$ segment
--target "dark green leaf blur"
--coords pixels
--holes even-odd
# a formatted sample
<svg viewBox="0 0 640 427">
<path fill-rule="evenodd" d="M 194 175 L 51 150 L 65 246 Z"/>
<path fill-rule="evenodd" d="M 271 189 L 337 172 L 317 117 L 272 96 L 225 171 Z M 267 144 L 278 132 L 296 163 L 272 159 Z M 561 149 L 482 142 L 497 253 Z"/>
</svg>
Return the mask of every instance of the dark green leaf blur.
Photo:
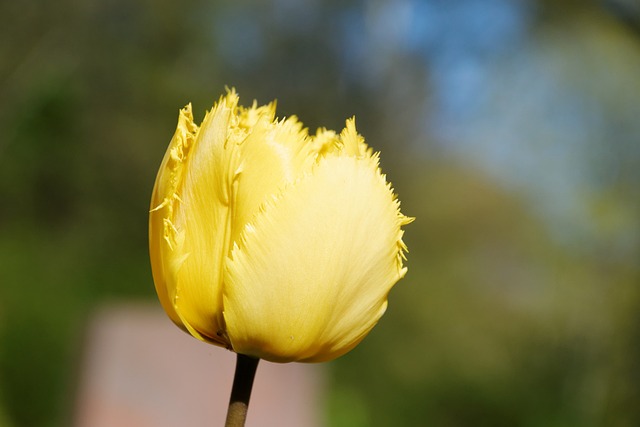
<svg viewBox="0 0 640 427">
<path fill-rule="evenodd" d="M 391 292 L 388 312 L 357 349 L 328 365 L 326 421 L 334 427 L 387 426 L 639 426 L 640 418 L 640 8 L 635 0 L 459 0 L 396 0 L 358 1 L 284 0 L 219 2 L 27 0 L 0 2 L 0 362 L 0 427 L 69 426 L 88 319 L 98 307 L 113 300 L 156 301 L 147 252 L 147 214 L 156 172 L 177 123 L 178 109 L 192 101 L 198 122 L 228 86 L 236 88 L 244 105 L 277 99 L 279 117 L 296 114 L 313 133 L 318 126 L 341 130 L 345 120 L 355 114 L 359 131 L 382 158 L 382 166 L 402 202 L 403 213 L 418 219 L 406 228 L 409 273 Z"/>
</svg>

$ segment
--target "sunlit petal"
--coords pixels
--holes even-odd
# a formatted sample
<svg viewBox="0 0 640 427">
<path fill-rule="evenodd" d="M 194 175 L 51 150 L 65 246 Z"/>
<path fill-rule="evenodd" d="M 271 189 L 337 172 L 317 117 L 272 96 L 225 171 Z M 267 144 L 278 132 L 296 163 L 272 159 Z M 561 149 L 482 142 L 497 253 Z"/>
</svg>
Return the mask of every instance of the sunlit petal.
<svg viewBox="0 0 640 427">
<path fill-rule="evenodd" d="M 397 257 L 401 238 L 400 224 L 404 221 L 390 187 L 379 173 L 374 159 L 330 156 L 326 158 L 310 173 L 289 188 L 246 228 L 241 240 L 233 250 L 228 266 L 224 290 L 225 319 L 234 351 L 276 361 L 319 361 L 332 359 L 348 351 L 362 339 L 385 311 L 388 291 L 405 272 Z"/>
</svg>

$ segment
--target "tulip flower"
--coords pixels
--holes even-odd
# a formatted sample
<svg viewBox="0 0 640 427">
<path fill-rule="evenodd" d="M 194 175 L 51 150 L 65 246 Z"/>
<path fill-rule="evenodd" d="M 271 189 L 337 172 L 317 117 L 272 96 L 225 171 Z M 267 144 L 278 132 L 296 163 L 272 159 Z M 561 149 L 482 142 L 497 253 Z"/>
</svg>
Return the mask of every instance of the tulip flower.
<svg viewBox="0 0 640 427">
<path fill-rule="evenodd" d="M 312 137 L 296 117 L 275 119 L 275 105 L 240 107 L 235 91 L 228 91 L 206 115 L 200 127 L 194 123 L 190 104 L 180 111 L 177 129 L 160 166 L 152 196 L 149 226 L 151 264 L 156 290 L 165 311 L 174 323 L 198 339 L 227 348 L 239 354 L 275 362 L 316 362 L 332 360 L 351 350 L 367 335 L 386 310 L 388 292 L 406 272 L 401 227 L 412 220 L 401 214 L 398 201 L 379 167 L 379 160 L 357 132 L 352 118 L 340 134 L 320 128 Z"/>
</svg>

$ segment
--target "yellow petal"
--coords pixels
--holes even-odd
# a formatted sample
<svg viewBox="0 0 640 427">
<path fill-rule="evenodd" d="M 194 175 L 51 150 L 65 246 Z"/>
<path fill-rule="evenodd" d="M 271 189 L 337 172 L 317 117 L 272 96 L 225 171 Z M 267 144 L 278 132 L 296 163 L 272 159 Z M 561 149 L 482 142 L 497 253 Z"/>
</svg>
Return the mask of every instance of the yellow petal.
<svg viewBox="0 0 640 427">
<path fill-rule="evenodd" d="M 152 252 L 162 253 L 153 264 L 157 264 L 154 281 L 164 284 L 158 292 L 173 307 L 165 308 L 170 315 L 175 314 L 186 329 L 198 338 L 227 347 L 228 343 L 224 335 L 224 321 L 222 315 L 222 276 L 225 260 L 230 248 L 231 220 L 231 208 L 237 163 L 237 140 L 243 136 L 233 133 L 237 100 L 235 93 L 231 92 L 219 102 L 205 118 L 200 129 L 192 136 L 180 143 L 170 146 L 166 156 L 171 167 L 161 169 L 154 193 L 153 202 L 161 201 L 151 214 L 150 222 L 151 234 L 156 236 L 160 221 L 164 224 L 164 239 L 160 243 L 157 238 L 151 238 Z M 167 181 L 172 185 L 162 185 Z"/>
<path fill-rule="evenodd" d="M 342 144 L 340 147 L 340 151 L 342 154 L 353 155 L 358 157 L 371 156 L 372 151 L 366 144 L 363 137 L 356 132 L 355 118 L 347 120 L 345 129 L 340 133 L 340 140 Z"/>
<path fill-rule="evenodd" d="M 171 222 L 175 206 L 179 201 L 176 191 L 184 169 L 180 166 L 186 154 L 192 145 L 198 128 L 193 122 L 192 112 L 190 104 L 180 111 L 178 123 L 176 131 L 165 154 L 157 175 L 151 199 L 151 210 L 149 220 L 149 247 L 152 272 L 157 293 L 163 307 L 173 322 L 185 329 L 174 307 L 176 272 L 172 247 L 175 246 L 175 235 Z"/>
<path fill-rule="evenodd" d="M 278 194 L 285 185 L 292 182 L 306 170 L 311 169 L 316 157 L 312 145 L 308 143 L 308 134 L 296 117 L 290 117 L 284 121 L 274 122 L 275 105 L 271 104 L 269 110 L 259 116 L 247 130 L 247 137 L 240 145 L 240 152 L 241 162 L 239 166 L 234 210 L 233 232 L 231 238 L 233 242 L 237 239 L 247 223 L 257 214 L 260 208 Z M 251 113 L 255 107 L 248 111 L 250 117 L 256 115 Z"/>
<path fill-rule="evenodd" d="M 284 190 L 279 198 L 266 206 L 253 222 L 247 225 L 227 264 L 224 291 L 224 313 L 229 337 L 234 351 L 276 362 L 303 361 L 313 362 L 329 360 L 348 352 L 368 333 L 386 309 L 388 291 L 405 272 L 401 259 L 402 246 L 400 225 L 405 222 L 391 189 L 379 172 L 375 158 L 331 155 L 320 160 L 314 170 Z"/>
<path fill-rule="evenodd" d="M 338 152 L 340 147 L 342 143 L 341 142 L 334 131 L 328 130 L 323 128 L 319 128 L 316 133 L 311 139 L 311 144 L 313 147 L 314 152 L 317 152 L 319 156 L 323 157 L 329 154 L 333 153 Z"/>
</svg>

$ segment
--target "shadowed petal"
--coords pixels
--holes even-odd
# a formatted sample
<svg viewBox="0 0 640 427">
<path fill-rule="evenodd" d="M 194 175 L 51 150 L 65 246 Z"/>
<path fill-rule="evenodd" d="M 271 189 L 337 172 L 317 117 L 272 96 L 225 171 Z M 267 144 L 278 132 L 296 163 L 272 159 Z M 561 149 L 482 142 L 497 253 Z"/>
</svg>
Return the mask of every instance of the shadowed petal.
<svg viewBox="0 0 640 427">
<path fill-rule="evenodd" d="M 174 303 L 177 280 L 176 276 L 177 268 L 175 260 L 176 233 L 172 223 L 173 213 L 179 201 L 177 190 L 184 172 L 183 162 L 187 153 L 193 144 L 198 127 L 194 124 L 190 104 L 180 111 L 177 128 L 159 169 L 152 194 L 149 222 L 149 247 L 152 272 L 157 293 L 163 307 L 173 322 L 182 328 L 186 329 L 174 307 Z"/>
<path fill-rule="evenodd" d="M 238 171 L 238 180 L 234 218 L 232 241 L 237 240 L 246 223 L 251 221 L 265 203 L 273 199 L 282 189 L 285 185 L 293 182 L 314 164 L 316 155 L 308 141 L 308 132 L 294 116 L 282 121 L 274 122 L 275 104 L 270 104 L 270 114 L 263 114 L 248 131 L 246 139 L 240 144 L 241 160 Z"/>
</svg>

